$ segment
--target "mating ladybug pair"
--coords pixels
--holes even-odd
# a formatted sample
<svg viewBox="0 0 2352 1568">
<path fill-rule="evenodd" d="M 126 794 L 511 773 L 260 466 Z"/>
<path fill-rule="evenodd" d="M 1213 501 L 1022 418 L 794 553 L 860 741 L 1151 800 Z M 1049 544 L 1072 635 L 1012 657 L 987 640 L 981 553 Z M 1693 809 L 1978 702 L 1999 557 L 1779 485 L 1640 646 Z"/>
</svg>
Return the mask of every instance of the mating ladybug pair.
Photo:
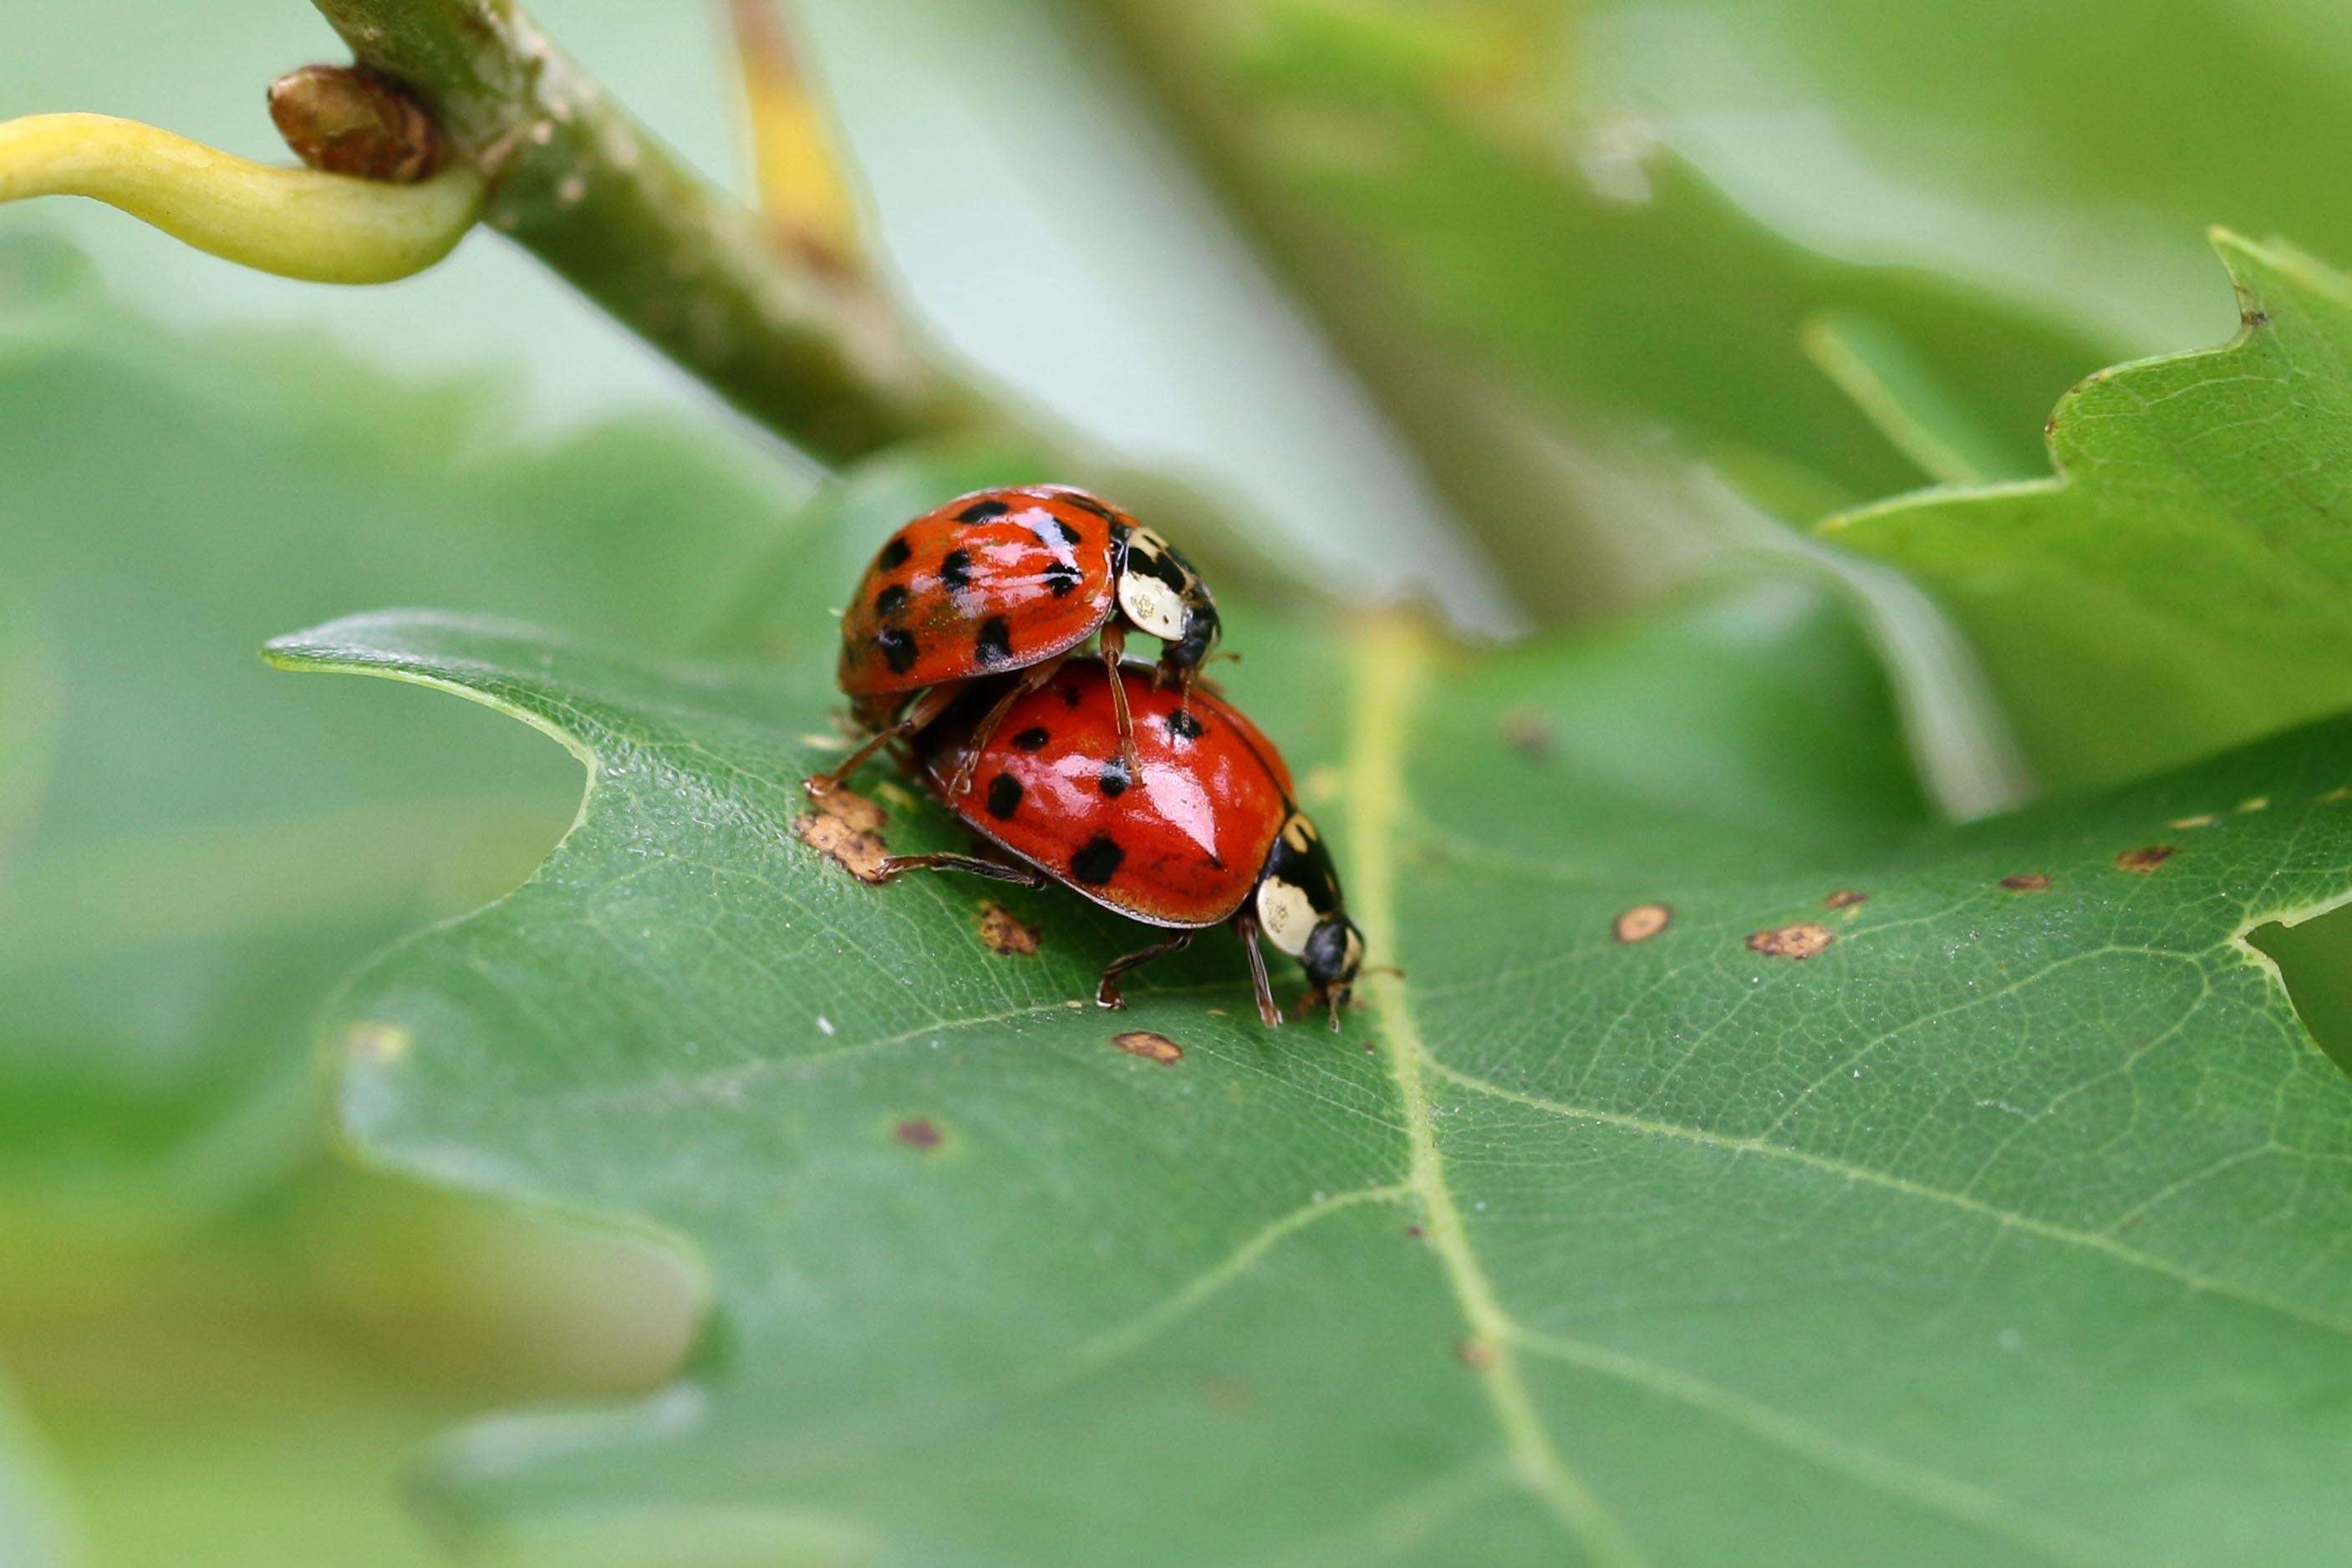
<svg viewBox="0 0 2352 1568">
<path fill-rule="evenodd" d="M 827 792 L 880 746 L 896 742 L 917 773 L 964 824 L 1026 865 L 955 854 L 891 857 L 883 869 L 950 868 L 1035 887 L 1057 880 L 1109 909 L 1174 933 L 1106 967 L 1097 992 L 1098 1005 L 1120 1007 L 1119 979 L 1140 964 L 1189 945 L 1196 930 L 1230 922 L 1244 942 L 1262 1019 L 1281 1024 L 1258 939 L 1299 960 L 1335 1030 L 1364 956 L 1361 934 L 1346 915 L 1335 868 L 1312 822 L 1295 805 L 1292 778 L 1278 752 L 1248 719 L 1195 680 L 1221 630 L 1213 599 L 1183 556 L 1127 514 L 1072 487 L 1037 486 L 976 491 L 909 521 L 881 548 L 844 615 L 839 682 L 871 736 L 833 771 L 808 780 L 812 793 Z M 1121 663 L 1130 631 L 1160 638 L 1163 653 L 1153 668 Z M 1098 660 L 1072 657 L 1093 636 Z"/>
</svg>

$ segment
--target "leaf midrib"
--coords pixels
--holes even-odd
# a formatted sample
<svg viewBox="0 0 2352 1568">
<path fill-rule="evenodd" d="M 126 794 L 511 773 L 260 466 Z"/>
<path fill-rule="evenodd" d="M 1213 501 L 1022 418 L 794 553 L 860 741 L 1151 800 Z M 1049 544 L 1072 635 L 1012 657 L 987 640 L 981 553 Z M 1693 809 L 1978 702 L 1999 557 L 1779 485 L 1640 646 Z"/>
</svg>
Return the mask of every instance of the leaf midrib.
<svg viewBox="0 0 2352 1568">
<path fill-rule="evenodd" d="M 1493 1410 L 1517 1480 L 1563 1523 L 1595 1564 L 1638 1568 L 1648 1561 L 1614 1515 L 1564 1458 L 1540 1415 L 1517 1360 L 1521 1352 L 1587 1369 L 1685 1404 L 1869 1486 L 1976 1527 L 2061 1563 L 2118 1564 L 2128 1560 L 2115 1543 L 2026 1509 L 1988 1489 L 1855 1444 L 1675 1369 L 1583 1341 L 1527 1329 L 1505 1308 L 1475 1252 L 1448 1180 L 1423 1077 L 1425 1069 L 1472 1089 L 1559 1115 L 1817 1165 L 1847 1177 L 1962 1205 L 2011 1227 L 2080 1244 L 2167 1274 L 2189 1287 L 2250 1301 L 2341 1332 L 2346 1326 L 2233 1290 L 2115 1243 L 1858 1167 L 1758 1140 L 1734 1140 L 1652 1120 L 1572 1107 L 1506 1089 L 1448 1066 L 1423 1040 L 1402 970 L 1369 971 L 1360 986 L 1379 1023 L 1383 1060 L 1395 1085 L 1411 1156 L 1404 1189 L 1421 1200 L 1427 1236 L 1473 1339 L 1484 1352 L 1475 1373 Z M 1408 623 L 1392 618 L 1369 626 L 1357 639 L 1355 696 L 1346 770 L 1350 802 L 1351 904 L 1371 952 L 1392 962 L 1399 952 L 1395 910 L 1396 848 L 1410 811 L 1404 797 L 1405 734 L 1431 656 L 1427 638 Z"/>
<path fill-rule="evenodd" d="M 1644 1561 L 1619 1522 L 1559 1453 L 1517 1363 L 1517 1331 L 1475 1254 L 1448 1179 L 1423 1076 L 1423 1047 L 1402 976 L 1392 969 L 1374 969 L 1360 984 L 1380 1023 L 1383 1060 L 1394 1082 L 1411 1154 L 1407 1183 L 1421 1197 L 1426 1233 L 1484 1364 L 1475 1369 L 1522 1484 L 1568 1528 L 1595 1563 L 1634 1568 Z M 1398 952 L 1394 874 L 1398 828 L 1404 811 L 1402 779 L 1405 731 L 1429 658 L 1425 637 L 1399 617 L 1374 622 L 1359 638 L 1354 711 L 1346 771 L 1349 789 L 1355 911 L 1371 953 L 1393 955 Z"/>
</svg>

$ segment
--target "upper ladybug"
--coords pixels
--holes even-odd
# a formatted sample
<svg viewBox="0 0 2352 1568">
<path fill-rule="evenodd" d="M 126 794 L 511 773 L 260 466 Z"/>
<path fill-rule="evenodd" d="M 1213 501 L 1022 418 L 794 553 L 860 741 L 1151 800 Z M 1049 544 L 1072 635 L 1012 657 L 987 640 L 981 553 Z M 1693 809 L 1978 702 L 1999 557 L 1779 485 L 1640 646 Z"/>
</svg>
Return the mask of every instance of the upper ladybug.
<svg viewBox="0 0 2352 1568">
<path fill-rule="evenodd" d="M 1056 484 L 987 489 L 962 496 L 905 524 L 882 546 L 843 614 L 838 682 L 874 734 L 832 771 L 809 779 L 812 792 L 829 790 L 887 740 L 915 734 L 942 713 L 966 680 L 992 674 L 1024 671 L 975 733 L 983 743 L 1016 697 L 1045 683 L 1071 652 L 1097 632 L 1105 668 L 1118 668 L 1129 629 L 1159 637 L 1164 645 L 1157 676 L 1185 689 L 1221 633 L 1213 597 L 1184 556 L 1128 514 L 1084 490 Z M 1118 723 L 1122 751 L 1133 762 L 1133 735 L 1121 692 Z"/>
</svg>

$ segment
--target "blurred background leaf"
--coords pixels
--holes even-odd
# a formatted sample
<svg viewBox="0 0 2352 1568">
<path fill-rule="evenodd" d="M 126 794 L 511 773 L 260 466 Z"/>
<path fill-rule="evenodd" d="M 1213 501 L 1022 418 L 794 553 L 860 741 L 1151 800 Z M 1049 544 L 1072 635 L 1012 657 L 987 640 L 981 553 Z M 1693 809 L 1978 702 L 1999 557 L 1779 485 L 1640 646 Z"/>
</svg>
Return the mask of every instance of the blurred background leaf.
<svg viewBox="0 0 2352 1568">
<path fill-rule="evenodd" d="M 1602 112 L 1570 91 L 1579 31 L 1572 8 L 1487 0 L 1419 6 L 1369 0 L 1114 0 L 1108 7 L 1148 82 L 1206 152 L 1331 329 L 1458 502 L 1457 510 L 1539 609 L 1585 608 L 1657 584 L 1659 571 L 1738 538 L 1662 492 L 1634 509 L 1548 481 L 1540 465 L 1508 462 L 1496 447 L 1513 420 L 1535 425 L 1594 465 L 1640 472 L 1622 453 L 1629 431 L 1657 468 L 1679 452 L 1746 481 L 1769 509 L 1797 514 L 1916 485 L 1927 476 L 1803 357 L 1800 329 L 1810 313 L 1835 308 L 1878 322 L 1910 344 L 1997 438 L 2006 461 L 2031 464 L 2040 419 L 2063 388 L 2103 359 L 2095 339 L 1931 270 L 1856 263 L 1802 247 L 1740 210 L 1628 115 Z M 1492 384 L 1504 385 L 1460 409 L 1458 387 Z"/>
<path fill-rule="evenodd" d="M 2352 561 L 2343 475 L 2352 465 L 2352 281 L 2298 251 L 2225 237 L 2220 247 L 2245 316 L 2242 340 L 2225 348 L 2161 358 L 2095 374 L 2059 407 L 2051 432 L 2058 479 L 1896 500 L 1829 520 L 1822 537 L 1896 564 L 1953 607 L 1994 677 L 2044 779 L 2063 789 L 2136 776 L 2352 704 Z"/>
<path fill-rule="evenodd" d="M 1895 12 L 1863 0 L 1590 0 L 1568 63 L 1580 100 L 1599 113 L 1632 113 L 1744 207 L 1810 247 L 1975 279 L 2095 332 L 2105 357 L 2158 353 L 2225 335 L 2231 316 L 2211 295 L 2201 235 L 2214 224 L 2257 235 L 2284 232 L 2320 255 L 2352 256 L 2352 204 L 2314 149 L 2339 144 L 2352 130 L 2352 10 L 2336 0 L 2187 0 L 2155 12 L 2125 0 L 2080 0 L 2057 7 L 2020 0 L 1919 0 Z"/>
<path fill-rule="evenodd" d="M 404 702 L 372 710 L 284 700 L 251 649 L 284 615 L 346 607 L 379 594 L 527 611 L 649 648 L 684 648 L 707 634 L 801 489 L 760 454 L 664 420 L 600 419 L 563 437 L 519 436 L 496 383 L 398 384 L 306 333 L 231 340 L 161 329 L 121 311 L 56 242 L 12 235 L 0 241 L 0 796 L 14 821 L 0 864 L 0 1348 L 58 1452 L 100 1563 L 424 1560 L 395 1494 L 405 1447 L 503 1382 L 545 1393 L 644 1384 L 677 1351 L 693 1310 L 684 1281 L 603 1247 L 479 1216 L 451 1222 L 449 1205 L 327 1168 L 309 1030 L 335 978 L 397 935 L 491 898 L 527 873 L 576 806 L 576 779 L 502 725 L 447 727 Z M 583 1306 L 512 1346 L 548 1291 Z M 320 1276 L 374 1270 L 366 1292 Z"/>
<path fill-rule="evenodd" d="M 315 1105 L 299 1046 L 308 1013 L 339 973 L 393 936 L 510 887 L 570 816 L 571 781 L 497 727 L 420 729 L 405 706 L 362 712 L 277 696 L 249 649 L 283 619 L 384 597 L 525 612 L 654 650 L 688 647 L 710 626 L 730 584 L 768 547 L 795 489 L 756 456 L 670 425 L 606 421 L 558 441 L 517 437 L 494 384 L 403 386 L 313 341 L 208 341 L 158 330 L 108 306 L 46 241 L 16 240 L 0 251 L 0 544 L 26 734 L 4 764 L 12 795 L 42 794 L 37 820 L 14 837 L 1 881 L 0 1174 L 73 1206 L 76 1224 L 117 1211 L 139 1224 L 228 1204 L 314 1142 Z M 68 325 L 60 296 L 85 296 Z"/>
<path fill-rule="evenodd" d="M 0 1248 L 0 1345 L 52 1458 L 50 1476 L 81 1549 L 64 1560 L 101 1568 L 249 1568 L 327 1563 L 366 1568 L 417 1568 L 448 1560 L 408 1507 L 416 1451 L 452 1422 L 511 1398 L 537 1400 L 637 1392 L 658 1383 L 681 1352 L 694 1315 L 693 1286 L 668 1258 L 395 1183 L 319 1167 L 194 1235 L 110 1246 L 84 1239 Z"/>
<path fill-rule="evenodd" d="M 67 1568 L 81 1560 L 68 1543 L 44 1444 L 23 1417 L 5 1384 L 0 1384 L 0 1561 L 16 1568 Z"/>
</svg>

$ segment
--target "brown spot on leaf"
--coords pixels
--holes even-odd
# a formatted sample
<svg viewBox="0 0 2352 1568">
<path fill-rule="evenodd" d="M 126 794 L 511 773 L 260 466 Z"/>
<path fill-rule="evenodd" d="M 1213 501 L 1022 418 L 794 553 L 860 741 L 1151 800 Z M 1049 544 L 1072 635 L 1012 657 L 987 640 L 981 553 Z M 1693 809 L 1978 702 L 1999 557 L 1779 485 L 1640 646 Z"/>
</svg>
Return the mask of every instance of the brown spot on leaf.
<svg viewBox="0 0 2352 1568">
<path fill-rule="evenodd" d="M 876 803 L 845 788 L 837 787 L 816 800 L 813 810 L 795 819 L 794 831 L 806 843 L 838 864 L 861 881 L 877 884 L 886 879 L 883 869 L 888 849 L 878 831 L 886 816 Z"/>
<path fill-rule="evenodd" d="M 2242 323 L 2247 330 L 2257 330 L 2268 324 L 2271 319 L 2268 311 L 2256 308 L 2242 311 Z"/>
<path fill-rule="evenodd" d="M 1484 1338 L 1473 1336 L 1458 1342 L 1453 1352 L 1461 1363 L 1471 1370 L 1483 1372 L 1494 1365 L 1495 1352 L 1492 1343 Z"/>
<path fill-rule="evenodd" d="M 2053 880 L 2048 875 L 2040 873 L 2020 873 L 2003 877 L 1999 883 L 2001 887 L 2014 891 L 2033 892 L 2047 890 L 2053 886 Z"/>
<path fill-rule="evenodd" d="M 900 1120 L 892 1128 L 892 1137 L 901 1144 L 926 1152 L 937 1149 L 945 1140 L 944 1131 L 930 1118 L 918 1116 Z"/>
<path fill-rule="evenodd" d="M 2338 786 L 2319 797 L 2323 803 L 2338 804 L 2352 800 L 2352 786 Z"/>
<path fill-rule="evenodd" d="M 1164 1065 L 1172 1065 L 1183 1056 L 1182 1048 L 1163 1035 L 1147 1031 L 1129 1031 L 1112 1037 L 1112 1043 L 1122 1051 Z"/>
<path fill-rule="evenodd" d="M 1630 943 L 1646 941 L 1665 930 L 1672 921 L 1672 909 L 1664 903 L 1645 903 L 1632 907 L 1619 915 L 1612 923 L 1612 935 L 1620 943 Z"/>
<path fill-rule="evenodd" d="M 2120 870 L 2142 875 L 2151 873 L 2177 852 L 2174 847 L 2168 845 L 2156 845 L 2123 851 L 2116 858 L 2116 866 Z"/>
<path fill-rule="evenodd" d="M 1746 940 L 1747 948 L 1760 954 L 1799 961 L 1808 959 L 1825 950 L 1834 940 L 1834 934 L 1818 923 L 1801 923 L 1753 932 Z"/>
<path fill-rule="evenodd" d="M 1037 953 L 1040 947 L 1040 928 L 1023 921 L 1001 905 L 991 901 L 982 904 L 978 929 L 983 942 L 994 952 L 1005 955 L 1025 955 Z"/>
<path fill-rule="evenodd" d="M 877 831 L 887 818 L 885 810 L 874 801 L 845 787 L 836 787 L 816 801 L 816 809 L 835 816 L 856 831 Z"/>
<path fill-rule="evenodd" d="M 1867 900 L 1870 895 L 1864 892 L 1850 889 L 1839 889 L 1826 896 L 1823 901 L 1824 907 L 1832 910 L 1845 909 L 1860 905 Z"/>
<path fill-rule="evenodd" d="M 1422 1239 L 1425 1234 L 1423 1228 L 1420 1224 L 1407 1224 L 1403 1228 L 1403 1233 L 1406 1237 L 1417 1240 Z"/>
<path fill-rule="evenodd" d="M 1554 745 L 1554 738 L 1549 728 L 1537 712 L 1530 709 L 1520 707 L 1507 710 L 1499 716 L 1498 723 L 1504 740 L 1511 748 L 1528 757 L 1540 759 L 1550 754 Z"/>
</svg>

